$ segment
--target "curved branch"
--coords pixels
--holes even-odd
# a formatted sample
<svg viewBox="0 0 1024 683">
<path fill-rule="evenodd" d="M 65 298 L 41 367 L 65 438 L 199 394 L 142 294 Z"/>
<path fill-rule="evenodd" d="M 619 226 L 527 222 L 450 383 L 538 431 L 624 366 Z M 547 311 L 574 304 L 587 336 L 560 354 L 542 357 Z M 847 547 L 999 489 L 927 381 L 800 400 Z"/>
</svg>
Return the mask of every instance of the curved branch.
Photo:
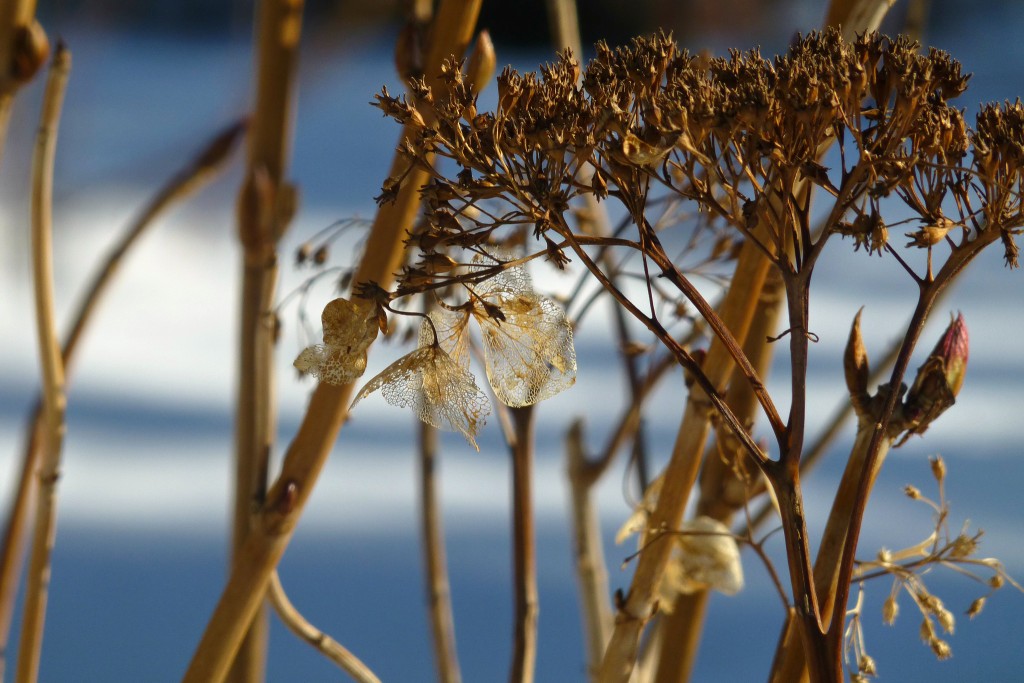
<svg viewBox="0 0 1024 683">
<path fill-rule="evenodd" d="M 379 678 L 360 660 L 343 646 L 306 620 L 290 601 L 284 589 L 276 569 L 272 574 L 267 591 L 267 596 L 276 613 L 288 629 L 295 635 L 309 644 L 351 676 L 358 683 L 381 683 Z"/>
</svg>

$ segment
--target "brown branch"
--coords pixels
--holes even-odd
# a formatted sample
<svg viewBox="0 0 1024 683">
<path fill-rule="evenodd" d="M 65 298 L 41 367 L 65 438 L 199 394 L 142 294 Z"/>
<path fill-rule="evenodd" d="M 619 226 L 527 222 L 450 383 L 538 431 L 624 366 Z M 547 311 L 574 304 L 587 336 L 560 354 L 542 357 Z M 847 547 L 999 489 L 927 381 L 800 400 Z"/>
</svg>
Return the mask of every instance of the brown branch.
<svg viewBox="0 0 1024 683">
<path fill-rule="evenodd" d="M 719 427 L 716 440 L 705 457 L 700 477 L 700 496 L 695 514 L 710 517 L 729 526 L 733 516 L 757 490 L 759 473 L 743 452 L 730 429 Z M 704 590 L 678 596 L 670 613 L 664 616 L 657 627 L 666 635 L 661 639 L 655 683 L 682 683 L 689 680 L 697 655 L 709 593 Z M 775 328 L 783 303 L 782 283 L 777 271 L 771 271 L 768 276 L 744 345 L 745 353 L 760 376 L 766 376 L 773 356 L 773 347 L 764 340 Z M 758 403 L 748 383 L 741 377 L 733 377 L 725 400 L 740 419 L 751 426 L 756 422 Z M 741 472 L 755 481 L 744 481 L 738 476 Z"/>
<path fill-rule="evenodd" d="M 274 299 L 278 273 L 276 245 L 286 230 L 294 209 L 295 191 L 285 180 L 294 105 L 294 84 L 302 24 L 303 0 L 262 0 L 258 3 L 256 61 L 256 88 L 249 141 L 247 169 L 237 203 L 238 236 L 243 252 L 235 440 L 235 469 L 231 556 L 234 562 L 256 520 L 256 512 L 266 493 L 269 457 L 276 435 L 274 371 L 275 331 Z M 264 679 L 268 626 L 264 609 L 253 620 L 228 678 L 235 683 L 257 683 Z"/>
<path fill-rule="evenodd" d="M 460 683 L 461 675 L 456 650 L 450 588 L 445 552 L 444 533 L 436 475 L 438 437 L 436 428 L 423 422 L 419 422 L 422 543 L 423 547 L 429 615 L 438 679 L 442 683 Z"/>
<path fill-rule="evenodd" d="M 595 679 L 613 622 L 609 596 L 608 576 L 604 556 L 599 517 L 591 493 L 594 479 L 587 474 L 589 465 L 583 442 L 583 425 L 581 420 L 575 420 L 566 435 L 567 473 L 570 486 L 572 527 L 574 535 L 573 549 L 580 597 L 588 676 L 591 680 Z"/>
<path fill-rule="evenodd" d="M 641 632 L 653 609 L 655 592 L 668 560 L 671 547 L 669 542 L 653 542 L 663 529 L 678 529 L 691 490 L 694 485 L 710 428 L 712 395 L 703 389 L 705 382 L 713 389 L 726 384 L 735 365 L 733 361 L 739 349 L 725 349 L 717 328 L 708 353 L 695 377 L 701 388 L 695 386 L 690 392 L 656 507 L 650 517 L 642 544 L 645 549 L 640 555 L 630 588 L 616 618 L 616 626 L 604 656 L 599 680 L 603 683 L 627 682 L 637 657 Z M 736 341 L 745 339 L 754 314 L 757 298 L 751 294 L 760 291 L 770 265 L 758 248 L 748 240 L 742 248 L 732 284 L 722 305 L 721 316 L 711 313 Z M 728 420 L 731 412 L 718 397 L 714 405 L 721 404 L 720 413 Z M 746 432 L 732 415 L 737 431 Z"/>
<path fill-rule="evenodd" d="M 221 169 L 247 126 L 243 121 L 230 126 L 213 138 L 196 158 L 180 171 L 151 199 L 111 251 L 82 297 L 71 327 L 62 346 L 62 362 L 67 376 L 75 359 L 80 340 L 126 255 L 148 228 L 171 206 L 207 184 Z M 29 519 L 33 516 L 38 493 L 38 480 L 35 475 L 40 460 L 43 423 L 43 399 L 38 396 L 27 420 L 26 441 L 18 487 L 7 517 L 0 560 L 0 679 L 3 679 L 4 653 L 9 639 L 11 622 Z"/>
<path fill-rule="evenodd" d="M 360 660 L 347 649 L 309 622 L 305 618 L 293 605 L 286 594 L 277 571 L 274 570 L 268 587 L 267 596 L 276 613 L 287 628 L 295 635 L 309 644 L 347 673 L 356 683 L 380 683 L 380 679 Z"/>
<path fill-rule="evenodd" d="M 64 95 L 71 66 L 71 54 L 62 45 L 56 50 L 46 86 L 33 160 L 31 208 L 32 220 L 32 259 L 37 329 L 41 360 L 44 428 L 42 432 L 43 452 L 37 473 L 39 480 L 39 501 L 36 511 L 20 635 L 16 682 L 35 683 L 38 675 L 50 575 L 51 551 L 55 540 L 57 495 L 56 484 L 58 479 L 65 426 L 64 421 L 65 402 L 64 371 L 56 329 L 52 253 L 52 206 L 53 172 L 58 130 Z"/>
<path fill-rule="evenodd" d="M 222 680 L 247 627 L 258 608 L 271 575 L 286 547 L 297 522 L 341 428 L 352 393 L 352 385 L 340 387 L 321 383 L 313 393 L 297 434 L 285 453 L 281 472 L 269 490 L 259 513 L 259 521 L 238 554 L 225 589 L 197 648 L 184 679 L 187 683 L 210 683 Z M 376 216 L 367 241 L 365 256 L 354 278 L 355 283 L 374 281 L 385 287 L 390 282 L 402 258 L 404 236 L 411 226 L 419 204 L 419 191 L 429 175 L 418 167 L 409 173 L 394 203 L 381 207 Z M 479 12 L 480 0 L 443 0 L 436 15 L 427 62 L 429 81 L 438 88 L 444 87 L 439 78 L 441 61 L 452 54 L 460 57 L 469 41 Z M 401 155 L 395 155 L 391 175 L 405 173 L 407 163 Z"/>
<path fill-rule="evenodd" d="M 514 637 L 512 662 L 509 678 L 510 683 L 531 683 L 534 679 L 537 642 L 538 596 L 536 570 L 536 551 L 532 488 L 534 449 L 534 422 L 535 410 L 533 405 L 510 409 L 513 425 L 513 439 L 510 444 L 512 459 L 513 545 L 514 591 Z"/>
</svg>

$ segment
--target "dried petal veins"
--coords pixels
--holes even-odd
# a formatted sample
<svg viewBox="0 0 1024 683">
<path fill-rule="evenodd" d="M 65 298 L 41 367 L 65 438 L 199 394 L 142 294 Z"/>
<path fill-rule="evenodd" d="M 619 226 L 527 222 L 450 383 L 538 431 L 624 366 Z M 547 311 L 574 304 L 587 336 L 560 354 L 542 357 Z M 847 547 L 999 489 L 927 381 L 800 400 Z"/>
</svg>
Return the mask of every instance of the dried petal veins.
<svg viewBox="0 0 1024 683">
<path fill-rule="evenodd" d="M 362 375 L 366 368 L 366 351 L 377 335 L 378 329 L 375 308 L 371 303 L 360 300 L 355 302 L 339 298 L 328 303 L 322 314 L 323 336 L 324 343 L 311 346 L 303 350 L 293 363 L 300 371 L 313 375 L 323 382 L 334 385 L 343 385 L 353 381 Z"/>
<path fill-rule="evenodd" d="M 457 363 L 439 346 L 432 344 L 421 347 L 397 360 L 365 385 L 354 399 L 352 408 L 364 397 L 379 389 L 387 402 L 398 407 L 411 407 L 422 421 L 437 428 L 460 432 L 473 447 L 479 450 L 474 438 L 491 410 L 486 396 L 476 384 L 474 376 Z"/>
</svg>

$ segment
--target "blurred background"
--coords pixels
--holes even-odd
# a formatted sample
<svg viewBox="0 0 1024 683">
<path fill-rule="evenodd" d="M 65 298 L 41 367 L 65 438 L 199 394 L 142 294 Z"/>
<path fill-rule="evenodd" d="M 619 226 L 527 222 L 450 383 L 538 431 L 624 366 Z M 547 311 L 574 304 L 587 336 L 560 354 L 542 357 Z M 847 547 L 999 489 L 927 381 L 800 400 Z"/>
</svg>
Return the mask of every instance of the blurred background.
<svg viewBox="0 0 1024 683">
<path fill-rule="evenodd" d="M 170 681 L 180 678 L 223 586 L 226 569 L 239 269 L 233 209 L 240 181 L 240 156 L 218 181 L 160 222 L 130 256 L 89 332 L 71 377 L 59 518 L 41 681 Z M 58 314 L 65 320 L 96 265 L 145 201 L 217 131 L 245 114 L 251 96 L 253 2 L 41 1 L 39 17 L 52 41 L 62 37 L 74 56 L 57 153 L 55 225 Z M 362 657 L 386 682 L 432 680 L 418 531 L 413 417 L 375 397 L 362 403 L 345 430 L 280 568 L 292 601 L 309 619 Z M 913 364 L 918 366 L 948 321 L 947 311 L 962 310 L 971 331 L 971 361 L 959 402 L 926 433 L 891 455 L 870 507 L 860 555 L 919 542 L 931 531 L 930 510 L 901 496 L 908 482 L 935 496 L 926 456 L 940 452 L 947 460 L 953 528 L 966 519 L 986 531 L 980 555 L 1000 557 L 1018 579 L 1024 578 L 1020 492 L 1024 487 L 1020 407 L 1024 386 L 1022 274 L 1005 269 L 997 249 L 975 263 L 929 326 Z M 398 2 L 308 2 L 290 178 L 301 190 L 301 207 L 283 245 L 281 298 L 311 274 L 291 264 L 295 246 L 338 219 L 370 217 L 400 131 L 368 103 L 383 84 L 400 93 L 391 58 L 402 12 Z M 496 423 L 487 425 L 477 454 L 456 435 L 447 435 L 441 468 L 457 639 L 465 681 L 503 680 L 510 655 L 512 613 L 507 458 Z M 578 386 L 541 406 L 536 484 L 540 591 L 539 681 L 582 681 L 584 664 L 569 536 L 562 440 L 570 417 L 585 417 L 595 446 L 622 407 L 612 399 L 626 392 L 604 316 L 596 314 L 577 331 Z M 0 174 L 0 503 L 8 507 L 38 374 L 28 257 L 28 177 L 43 83 L 39 77 L 18 95 Z M 936 571 L 927 582 L 959 618 L 950 661 L 938 663 L 917 637 L 919 620 L 907 598 L 895 627 L 882 626 L 879 606 L 890 588 L 885 580 L 867 585 L 867 645 L 886 681 L 1010 681 L 1024 669 L 1024 597 L 1007 587 L 971 623 L 961 614 L 984 590 L 962 577 Z M 766 56 L 782 52 L 793 35 L 820 26 L 825 4 L 808 0 L 739 0 L 618 2 L 581 2 L 584 46 L 602 37 L 613 44 L 664 27 L 690 50 L 760 47 Z M 879 355 L 902 330 L 915 294 L 903 271 L 889 259 L 870 258 L 837 241 L 817 271 L 811 323 L 821 340 L 813 349 L 811 424 L 822 424 L 844 393 L 840 359 L 850 322 L 862 304 L 868 352 Z M 1024 3 L 932 1 L 922 41 L 951 52 L 974 75 L 961 101 L 970 122 L 979 102 L 1016 98 L 1024 89 Z M 748 588 L 736 597 L 713 596 L 695 681 L 762 681 L 784 617 L 762 566 L 744 554 Z M 491 30 L 501 65 L 530 69 L 552 58 L 542 1 L 485 3 L 480 26 Z M 310 338 L 286 311 L 279 355 L 280 448 L 294 435 L 312 385 L 296 378 L 290 362 Z M 337 680 L 336 669 L 274 622 L 268 672 L 270 681 Z M 622 467 L 605 478 L 600 497 L 613 588 L 626 587 L 631 573 L 618 567 L 633 549 L 611 541 L 632 500 Z M 653 403 L 648 427 L 652 453 L 664 463 L 678 424 L 680 378 L 673 378 Z M 851 428 L 805 484 L 813 521 L 827 503 L 852 438 Z M 403 352 L 389 343 L 373 350 L 367 378 Z M 898 32 L 906 9 L 901 0 L 884 27 Z M 779 397 L 789 393 L 783 373 L 775 372 L 770 386 Z M 542 274 L 543 285 L 557 292 L 571 281 Z M 354 257 L 338 245 L 330 263 L 348 265 Z M 327 290 L 311 302 L 314 320 Z"/>
</svg>

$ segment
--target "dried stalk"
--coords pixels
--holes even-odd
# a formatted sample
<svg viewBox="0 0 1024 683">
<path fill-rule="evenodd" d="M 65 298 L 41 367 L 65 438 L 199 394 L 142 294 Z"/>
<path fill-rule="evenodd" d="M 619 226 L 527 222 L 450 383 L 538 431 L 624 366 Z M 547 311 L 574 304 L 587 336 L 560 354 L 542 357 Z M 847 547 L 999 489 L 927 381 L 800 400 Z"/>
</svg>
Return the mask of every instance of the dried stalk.
<svg viewBox="0 0 1024 683">
<path fill-rule="evenodd" d="M 700 496 L 695 514 L 706 516 L 729 525 L 733 516 L 753 494 L 759 473 L 750 471 L 750 461 L 724 426 L 705 458 L 700 477 Z M 697 655 L 709 593 L 705 590 L 678 596 L 669 614 L 662 617 L 657 629 L 661 634 L 655 683 L 681 683 L 689 680 Z M 784 299 L 781 295 L 782 283 L 777 271 L 771 271 L 767 277 L 744 346 L 744 351 L 760 376 L 765 377 L 770 367 L 774 348 L 764 340 L 773 333 Z M 737 417 L 753 426 L 759 405 L 747 382 L 737 377 L 730 383 L 726 401 Z M 756 482 L 743 482 L 738 475 L 742 470 Z"/>
<path fill-rule="evenodd" d="M 20 636 L 16 682 L 35 683 L 38 675 L 50 575 L 50 557 L 55 538 L 57 490 L 65 425 L 64 371 L 56 329 L 52 253 L 52 184 L 57 135 L 65 90 L 71 66 L 71 53 L 61 45 L 56 50 L 46 86 L 33 160 L 31 209 L 32 219 L 32 256 L 37 328 L 41 360 L 44 428 L 42 436 L 43 454 L 37 474 L 39 478 L 39 503 L 37 507 Z"/>
<path fill-rule="evenodd" d="M 211 140 L 199 155 L 169 181 L 144 208 L 109 254 L 83 296 L 62 349 L 62 363 L 67 376 L 75 358 L 79 342 L 102 298 L 128 252 L 148 228 L 169 208 L 210 182 L 220 170 L 247 126 L 243 121 L 230 126 Z M 38 480 L 35 475 L 41 456 L 41 444 L 44 425 L 42 396 L 35 400 L 27 422 L 26 441 L 18 487 L 7 519 L 0 562 L 0 669 L 2 680 L 5 660 L 3 656 L 10 634 L 10 627 L 29 519 L 33 516 L 38 493 Z"/>
<path fill-rule="evenodd" d="M 874 425 L 868 422 L 862 421 L 850 456 L 845 467 L 827 522 L 814 567 L 815 591 L 820 597 L 821 620 L 826 623 L 831 620 L 839 575 L 839 563 L 847 532 L 846 522 L 850 511 L 854 506 L 862 473 L 867 463 L 868 447 L 870 443 Z M 809 677 L 803 652 L 792 629 L 786 629 L 786 637 L 780 640 L 781 650 L 777 655 L 772 680 L 780 683 L 806 681 Z M 888 436 L 882 443 L 869 475 L 869 494 L 893 440 Z"/>
<path fill-rule="evenodd" d="M 837 26 L 841 28 L 844 39 L 853 40 L 858 33 L 877 30 L 888 11 L 894 5 L 896 0 L 833 0 L 830 4 L 825 22 L 825 26 Z"/>
<path fill-rule="evenodd" d="M 582 59 L 582 49 L 577 7 L 575 0 L 545 0 L 549 24 L 554 42 L 560 50 L 569 49 L 577 59 Z"/>
<path fill-rule="evenodd" d="M 2 159 L 14 97 L 18 89 L 32 78 L 45 62 L 49 54 L 49 42 L 41 26 L 35 19 L 36 0 L 8 0 L 0 5 L 0 161 Z"/>
<path fill-rule="evenodd" d="M 268 589 L 267 596 L 276 613 L 288 629 L 295 635 L 308 643 L 326 657 L 335 663 L 358 683 L 380 683 L 380 679 L 360 660 L 343 646 L 306 620 L 290 601 L 284 589 L 276 569 L 272 574 Z"/>
<path fill-rule="evenodd" d="M 259 513 L 259 521 L 241 549 L 233 566 L 228 582 L 183 679 L 189 683 L 208 683 L 222 680 L 244 632 L 258 608 L 271 576 L 290 539 L 294 528 L 344 421 L 353 386 L 338 387 L 321 383 L 314 392 L 298 432 L 285 454 L 281 473 L 269 490 Z M 411 170 L 394 203 L 382 206 L 376 216 L 367 241 L 366 254 L 355 276 L 355 282 L 376 281 L 383 286 L 390 282 L 401 260 L 404 248 L 403 237 L 412 225 L 419 203 L 419 190 L 428 178 L 425 169 Z M 439 88 L 443 87 L 438 77 L 442 60 L 451 55 L 461 56 L 470 40 L 479 11 L 480 0 L 446 0 L 440 5 L 435 19 L 427 63 L 428 81 Z M 407 161 L 397 154 L 391 168 L 393 176 L 406 172 Z"/>
<path fill-rule="evenodd" d="M 600 527 L 600 520 L 591 495 L 593 479 L 587 476 L 588 463 L 583 444 L 583 427 L 581 419 L 572 424 L 566 438 L 567 467 L 570 486 L 572 525 L 574 536 L 574 556 L 580 595 L 588 678 L 596 677 L 605 645 L 612 630 L 613 620 L 609 598 L 609 586 Z"/>
<path fill-rule="evenodd" d="M 257 23 L 257 80 L 246 172 L 237 203 L 239 241 L 243 250 L 243 266 L 235 443 L 235 475 L 232 532 L 232 561 L 236 559 L 257 518 L 258 507 L 266 493 L 269 458 L 276 434 L 275 392 L 273 370 L 275 331 L 274 297 L 278 273 L 276 249 L 295 209 L 295 191 L 285 180 L 292 129 L 291 115 L 294 108 L 294 82 L 300 41 L 303 3 L 299 0 L 262 0 L 259 4 Z M 236 683 L 256 683 L 264 679 L 268 626 L 265 611 L 260 608 L 239 651 L 228 679 Z"/>
<path fill-rule="evenodd" d="M 436 428 L 421 421 L 419 430 L 420 452 L 421 518 L 430 626 L 439 681 L 443 683 L 460 683 L 461 677 L 455 644 L 454 627 L 450 590 L 449 576 L 447 568 L 443 525 L 436 473 L 438 437 Z"/>
<path fill-rule="evenodd" d="M 662 644 L 671 644 L 675 647 L 663 647 L 659 660 L 658 683 L 688 680 L 696 655 L 706 603 L 706 594 L 682 597 L 671 615 L 660 625 L 666 632 L 662 640 Z M 842 24 L 849 39 L 859 32 L 876 29 L 892 4 L 892 0 L 835 0 L 829 8 L 826 26 Z M 721 516 L 731 517 L 731 511 L 737 509 L 734 502 L 721 501 L 719 495 L 706 490 L 711 496 L 702 495 L 701 504 L 706 507 L 702 513 L 717 518 Z M 750 340 L 754 346 L 761 345 L 760 353 L 756 348 L 746 351 L 749 358 L 760 358 L 768 364 L 773 350 L 763 341 L 764 334 Z M 797 431 L 802 440 L 802 409 L 798 404 L 795 414 L 798 419 L 787 426 L 790 432 Z M 742 418 L 753 422 L 757 405 L 748 405 L 736 412 Z M 798 344 L 795 332 L 791 337 L 796 352 L 795 363 L 799 366 L 801 354 L 798 348 L 801 343 L 805 351 L 806 341 L 802 334 Z M 728 480 L 732 475 L 717 458 L 708 463 Z M 781 303 L 780 297 L 769 297 L 761 306 L 778 309 Z M 769 309 L 758 312 L 769 320 L 776 316 Z M 748 392 L 746 386 L 738 386 L 740 396 Z M 794 401 L 799 402 L 800 393 L 794 388 Z M 747 384 L 737 377 L 734 385 Z M 804 186 L 801 192 L 809 192 L 811 188 Z M 806 561 L 800 560 L 795 564 L 806 565 Z M 716 502 L 724 503 L 724 509 L 719 507 Z M 794 308 L 795 302 L 790 302 L 790 309 Z M 793 451 L 799 453 L 801 444 Z"/>
<path fill-rule="evenodd" d="M 640 555 L 629 592 L 619 610 L 614 631 L 605 652 L 599 680 L 603 683 L 626 683 L 637 659 L 640 637 L 645 622 L 651 616 L 657 587 L 669 558 L 671 543 L 657 538 L 663 529 L 678 528 L 691 490 L 696 480 L 703 452 L 710 429 L 711 406 L 705 392 L 695 385 L 690 393 L 669 463 L 664 474 L 664 483 L 656 506 L 651 516 L 642 542 L 645 549 Z M 752 293 L 761 291 L 770 263 L 749 239 L 742 247 L 732 284 L 722 304 L 720 319 L 738 341 L 744 340 L 753 317 L 757 299 Z M 720 387 L 726 384 L 734 367 L 733 357 L 717 335 L 712 342 L 702 366 L 703 373 L 712 386 Z"/>
<path fill-rule="evenodd" d="M 514 630 L 513 653 L 509 679 L 510 683 L 531 683 L 534 679 L 537 642 L 537 624 L 539 608 L 536 571 L 535 529 L 532 496 L 532 487 L 534 448 L 534 406 L 509 409 L 512 418 L 513 438 L 510 444 L 512 459 L 513 544 L 514 610 Z"/>
</svg>

